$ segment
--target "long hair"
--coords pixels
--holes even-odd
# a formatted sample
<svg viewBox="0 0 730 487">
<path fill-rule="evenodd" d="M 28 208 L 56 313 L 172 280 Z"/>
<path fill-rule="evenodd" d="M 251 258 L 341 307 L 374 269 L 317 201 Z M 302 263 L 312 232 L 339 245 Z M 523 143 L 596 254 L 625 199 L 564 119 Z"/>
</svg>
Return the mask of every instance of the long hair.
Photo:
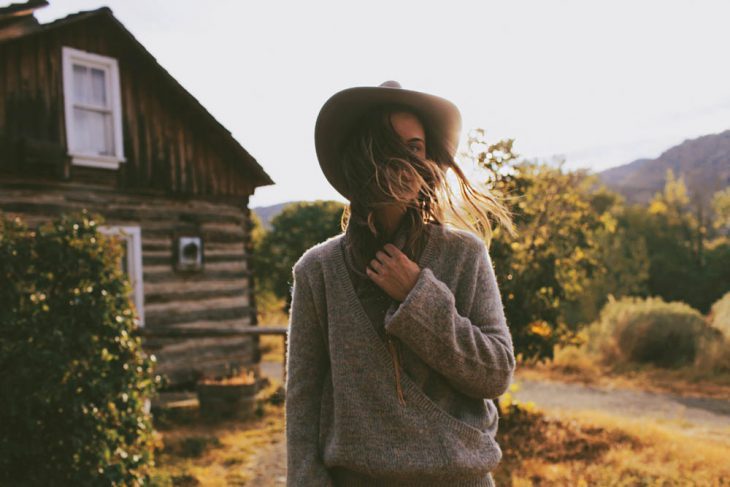
<svg viewBox="0 0 730 487">
<path fill-rule="evenodd" d="M 411 108 L 395 105 L 384 105 L 375 108 L 363 117 L 350 133 L 341 150 L 344 176 L 350 190 L 350 203 L 345 209 L 341 221 L 342 229 L 350 235 L 347 245 L 358 272 L 363 274 L 367 265 L 387 241 L 376 223 L 375 212 L 378 208 L 401 203 L 406 209 L 404 220 L 408 234 L 403 252 L 412 260 L 423 247 L 429 222 L 442 226 L 447 222 L 457 227 L 470 230 L 483 238 L 487 242 L 491 240 L 493 229 L 490 219 L 494 219 L 514 235 L 514 229 L 510 212 L 492 192 L 478 190 L 469 181 L 448 151 L 445 140 L 424 124 L 426 140 L 426 158 L 416 155 L 402 140 L 392 125 L 390 114 L 401 111 L 418 116 Z M 454 193 L 446 177 L 447 170 L 451 168 L 456 175 L 463 204 L 454 203 Z M 411 198 L 413 180 L 419 185 L 417 198 Z"/>
</svg>

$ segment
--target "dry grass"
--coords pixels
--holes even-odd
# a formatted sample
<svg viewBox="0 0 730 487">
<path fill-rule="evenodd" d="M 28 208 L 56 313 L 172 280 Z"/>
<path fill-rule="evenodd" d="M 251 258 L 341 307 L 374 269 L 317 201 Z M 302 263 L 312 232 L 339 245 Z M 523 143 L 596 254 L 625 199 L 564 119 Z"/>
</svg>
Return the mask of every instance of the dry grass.
<svg viewBox="0 0 730 487">
<path fill-rule="evenodd" d="M 730 372 L 710 372 L 691 367 L 672 369 L 664 369 L 654 366 L 618 362 L 608 365 L 604 364 L 596 357 L 585 352 L 583 348 L 572 346 L 555 347 L 553 360 L 539 364 L 520 362 L 517 368 L 516 375 L 519 379 L 544 380 L 587 384 L 654 392 L 668 392 L 684 396 L 699 396 L 726 399 L 730 398 Z"/>
<path fill-rule="evenodd" d="M 532 403 L 520 404 L 508 393 L 501 397 L 498 440 L 503 452 L 503 460 L 493 473 L 498 486 L 676 486 L 730 486 L 730 439 L 724 443 L 696 437 L 651 421 L 618 418 L 605 414 L 550 411 L 539 410 Z M 261 419 L 207 423 L 194 414 L 161 420 L 161 441 L 155 485 L 201 485 L 210 486 L 245 485 L 252 475 L 253 467 L 251 461 L 259 448 L 283 438 L 283 406 L 265 402 Z M 277 385 L 271 385 L 262 397 L 270 397 Z"/>
<path fill-rule="evenodd" d="M 155 420 L 158 437 L 154 486 L 192 486 L 196 485 L 215 486 L 242 486 L 250 479 L 251 473 L 250 461 L 258 450 L 284 434 L 284 406 L 276 400 L 282 397 L 276 392 L 280 384 L 273 382 L 257 395 L 257 417 L 245 420 L 229 420 L 212 422 L 200 417 L 197 408 L 159 415 Z"/>
<path fill-rule="evenodd" d="M 723 443 L 686 435 L 647 420 L 621 419 L 599 413 L 551 412 L 547 414 L 531 405 L 510 405 L 509 399 L 502 408 L 498 439 L 504 454 L 502 461 L 494 473 L 497 485 L 530 486 L 534 485 L 607 486 L 669 486 L 680 485 L 713 486 L 730 485 L 730 441 Z"/>
<path fill-rule="evenodd" d="M 258 326 L 265 327 L 284 327 L 288 326 L 288 314 L 284 311 L 285 301 L 268 292 L 259 292 L 256 296 Z M 260 336 L 260 348 L 262 356 L 262 361 L 279 362 L 283 362 L 283 338 L 279 336 Z"/>
</svg>

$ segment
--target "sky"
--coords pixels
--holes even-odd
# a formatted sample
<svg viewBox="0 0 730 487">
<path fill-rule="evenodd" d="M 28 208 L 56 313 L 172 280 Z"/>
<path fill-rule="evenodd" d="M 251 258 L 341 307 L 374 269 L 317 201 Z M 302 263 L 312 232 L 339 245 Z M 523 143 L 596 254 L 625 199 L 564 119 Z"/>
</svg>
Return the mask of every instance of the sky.
<svg viewBox="0 0 730 487">
<path fill-rule="evenodd" d="M 251 208 L 295 200 L 346 200 L 330 186 L 319 168 L 314 147 L 314 126 L 320 107 L 335 92 L 354 86 L 375 86 L 387 80 L 398 80 L 404 88 L 432 93 L 453 101 L 462 110 L 464 140 L 469 129 L 483 127 L 490 142 L 512 137 L 515 151 L 522 157 L 550 161 L 564 160 L 567 169 L 588 168 L 595 172 L 645 157 L 652 158 L 687 139 L 730 129 L 730 66 L 728 62 L 730 2 L 653 0 L 574 1 L 560 0 L 518 1 L 349 1 L 142 0 L 49 0 L 50 5 L 35 14 L 44 23 L 74 12 L 106 6 L 158 60 L 255 158 L 277 184 L 258 188 L 248 203 Z M 474 168 L 462 165 L 467 174 L 474 175 Z"/>
</svg>

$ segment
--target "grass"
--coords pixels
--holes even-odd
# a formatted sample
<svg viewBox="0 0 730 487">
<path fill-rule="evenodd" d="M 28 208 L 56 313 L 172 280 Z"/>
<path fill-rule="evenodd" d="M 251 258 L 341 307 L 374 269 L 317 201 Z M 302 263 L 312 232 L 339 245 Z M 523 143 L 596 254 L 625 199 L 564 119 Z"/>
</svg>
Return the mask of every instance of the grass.
<svg viewBox="0 0 730 487">
<path fill-rule="evenodd" d="M 502 461 L 493 473 L 498 486 L 594 486 L 677 486 L 681 485 L 716 486 L 730 485 L 730 440 L 724 443 L 681 433 L 658 422 L 621 418 L 595 413 L 582 413 L 539 410 L 532 403 L 520 404 L 508 393 L 501 397 L 498 440 L 503 452 Z M 262 416 L 246 421 L 205 422 L 193 412 L 160 418 L 161 449 L 158 453 L 155 486 L 202 485 L 208 486 L 243 485 L 252 478 L 252 461 L 257 450 L 275 441 L 283 441 L 283 404 L 271 404 L 277 386 L 272 384 L 264 394 Z"/>
<path fill-rule="evenodd" d="M 260 327 L 284 327 L 288 326 L 288 314 L 284 311 L 285 301 L 268 292 L 259 292 L 256 297 L 257 307 L 257 319 Z M 269 335 L 269 336 L 260 336 L 260 348 L 262 356 L 262 361 L 282 362 L 283 358 L 283 337 Z"/>
<path fill-rule="evenodd" d="M 494 474 L 497 485 L 529 486 L 536 485 L 666 486 L 683 485 L 713 486 L 730 485 L 730 442 L 717 442 L 684 434 L 645 419 L 618 418 L 605 414 L 590 412 L 545 412 L 531 405 L 510 404 L 508 400 L 508 406 L 502 408 L 498 440 L 503 450 L 503 459 Z"/>
<path fill-rule="evenodd" d="M 516 371 L 517 378 L 533 380 L 544 380 L 597 385 L 654 392 L 666 392 L 684 396 L 698 396 L 722 399 L 730 398 L 730 372 L 712 372 L 692 367 L 686 367 L 674 369 L 664 369 L 648 364 L 620 363 L 604 364 L 597 358 L 585 352 L 583 348 L 571 345 L 565 347 L 555 346 L 553 360 L 540 363 L 527 363 L 521 360 Z"/>
<path fill-rule="evenodd" d="M 159 411 L 155 416 L 155 427 L 157 432 L 156 465 L 152 484 L 160 487 L 177 486 L 243 486 L 250 480 L 252 469 L 250 463 L 257 452 L 263 447 L 283 437 L 284 425 L 284 407 L 281 401 L 280 384 L 274 381 L 257 395 L 257 413 L 254 418 L 213 421 L 201 417 L 197 408 Z"/>
</svg>

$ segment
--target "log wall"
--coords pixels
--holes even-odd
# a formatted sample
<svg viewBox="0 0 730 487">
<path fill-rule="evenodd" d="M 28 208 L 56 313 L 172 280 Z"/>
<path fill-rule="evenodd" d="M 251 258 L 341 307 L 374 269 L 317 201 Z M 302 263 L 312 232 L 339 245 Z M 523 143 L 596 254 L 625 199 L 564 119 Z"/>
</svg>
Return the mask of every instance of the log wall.
<svg viewBox="0 0 730 487">
<path fill-rule="evenodd" d="M 208 199 L 125 192 L 99 185 L 0 177 L 0 210 L 8 216 L 19 216 L 30 225 L 48 221 L 63 213 L 84 209 L 103 215 L 106 225 L 126 225 L 139 226 L 141 231 L 145 304 L 145 347 L 158 357 L 158 372 L 166 374 L 172 386 L 190 384 L 201 375 L 211 376 L 222 373 L 230 366 L 256 366 L 259 360 L 258 338 L 254 336 L 222 336 L 200 337 L 200 330 L 240 330 L 257 324 L 250 265 L 251 245 L 249 233 L 250 217 L 246 198 L 224 199 Z M 203 271 L 194 273 L 175 271 L 173 264 L 173 247 L 176 235 L 189 234 L 202 236 L 205 262 Z M 186 336 L 186 330 L 198 333 Z M 165 333 L 155 336 L 155 330 Z"/>
</svg>

